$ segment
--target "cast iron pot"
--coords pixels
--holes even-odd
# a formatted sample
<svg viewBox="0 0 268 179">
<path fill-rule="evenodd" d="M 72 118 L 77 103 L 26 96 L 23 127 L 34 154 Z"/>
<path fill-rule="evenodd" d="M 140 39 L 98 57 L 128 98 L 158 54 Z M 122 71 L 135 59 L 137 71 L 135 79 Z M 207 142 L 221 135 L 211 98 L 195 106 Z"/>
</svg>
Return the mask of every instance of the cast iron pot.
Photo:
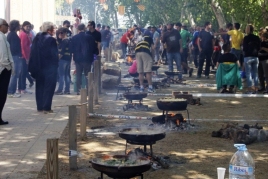
<svg viewBox="0 0 268 179">
<path fill-rule="evenodd" d="M 128 100 L 142 100 L 142 99 L 147 97 L 147 93 L 132 92 L 127 92 L 122 95 Z"/>
<path fill-rule="evenodd" d="M 101 164 L 97 162 L 98 160 L 97 158 L 92 160 L 91 162 L 94 169 L 107 175 L 112 178 L 132 178 L 141 174 L 147 171 L 151 168 L 150 160 L 146 158 L 142 157 L 139 159 L 145 161 L 145 164 L 138 165 L 132 166 L 116 166 Z M 114 155 L 116 156 L 112 156 L 112 158 L 126 158 L 129 156 L 123 155 Z"/>
<path fill-rule="evenodd" d="M 182 101 L 161 101 L 161 99 L 168 99 L 166 98 L 161 98 L 157 100 L 157 105 L 160 110 L 167 111 L 175 111 L 186 110 L 187 106 L 187 104 L 188 104 L 186 99 L 183 99 L 181 98 Z M 171 99 L 173 98 L 168 98 Z"/>
<path fill-rule="evenodd" d="M 153 134 L 139 134 L 139 132 L 136 133 L 138 134 L 132 134 L 126 133 L 131 130 L 135 130 L 140 131 L 140 129 L 138 128 L 126 128 L 128 129 L 123 129 L 123 130 L 119 132 L 119 137 L 120 137 L 128 141 L 134 142 L 134 143 L 142 145 L 145 143 L 155 143 L 155 142 L 164 138 L 165 138 L 166 135 L 165 132 L 161 132 Z M 154 128 L 148 128 L 148 130 L 154 130 Z"/>
</svg>

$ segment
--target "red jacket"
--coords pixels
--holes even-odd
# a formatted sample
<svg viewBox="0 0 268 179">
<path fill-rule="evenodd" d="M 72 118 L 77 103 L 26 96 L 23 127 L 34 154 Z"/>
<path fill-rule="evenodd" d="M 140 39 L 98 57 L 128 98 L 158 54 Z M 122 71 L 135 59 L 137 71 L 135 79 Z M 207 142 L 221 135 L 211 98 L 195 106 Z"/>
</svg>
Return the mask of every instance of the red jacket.
<svg viewBox="0 0 268 179">
<path fill-rule="evenodd" d="M 21 40 L 22 56 L 24 59 L 29 60 L 30 56 L 30 52 L 32 41 L 31 34 L 29 34 L 31 33 L 27 34 L 23 31 L 21 30 L 19 34 L 19 36 Z"/>
<path fill-rule="evenodd" d="M 127 44 L 128 42 L 127 36 L 129 39 L 131 35 L 129 32 L 127 32 L 122 36 L 120 42 L 121 40 L 121 43 Z"/>
</svg>

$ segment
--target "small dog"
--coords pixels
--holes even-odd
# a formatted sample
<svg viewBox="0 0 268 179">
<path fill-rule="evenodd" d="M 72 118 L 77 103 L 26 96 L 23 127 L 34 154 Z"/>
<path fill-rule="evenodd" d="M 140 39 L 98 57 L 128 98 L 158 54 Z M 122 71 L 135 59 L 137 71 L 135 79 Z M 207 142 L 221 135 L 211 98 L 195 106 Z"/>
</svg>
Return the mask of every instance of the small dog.
<svg viewBox="0 0 268 179">
<path fill-rule="evenodd" d="M 115 62 L 119 60 L 120 56 L 121 55 L 117 52 L 113 52 L 112 55 L 111 61 Z"/>
</svg>

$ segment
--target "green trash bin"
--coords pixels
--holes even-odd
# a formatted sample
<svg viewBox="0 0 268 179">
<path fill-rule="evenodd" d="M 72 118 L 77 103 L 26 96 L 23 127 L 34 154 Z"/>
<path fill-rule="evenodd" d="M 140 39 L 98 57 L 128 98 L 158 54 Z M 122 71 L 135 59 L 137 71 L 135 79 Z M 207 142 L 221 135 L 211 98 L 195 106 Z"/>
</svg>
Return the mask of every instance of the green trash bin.
<svg viewBox="0 0 268 179">
<path fill-rule="evenodd" d="M 76 79 L 76 74 L 74 74 L 72 75 L 73 79 L 72 77 L 73 81 L 74 85 L 73 84 L 75 94 L 77 92 Z M 86 88 L 86 80 L 87 80 L 84 74 L 82 74 L 82 81 L 81 88 Z"/>
</svg>

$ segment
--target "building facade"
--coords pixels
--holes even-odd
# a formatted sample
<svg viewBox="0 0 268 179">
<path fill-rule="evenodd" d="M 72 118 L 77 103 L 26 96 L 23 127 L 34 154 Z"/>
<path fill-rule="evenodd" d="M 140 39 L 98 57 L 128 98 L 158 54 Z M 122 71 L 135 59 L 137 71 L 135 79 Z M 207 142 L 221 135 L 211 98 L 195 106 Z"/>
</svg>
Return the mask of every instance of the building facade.
<svg viewBox="0 0 268 179">
<path fill-rule="evenodd" d="M 0 5 L 1 9 L 0 10 L 1 12 L 0 17 L 6 19 L 9 23 L 9 21 L 14 19 L 19 20 L 22 24 L 25 20 L 30 22 L 35 26 L 35 30 L 37 30 L 38 31 L 43 22 L 48 21 L 55 22 L 55 0 L 0 0 Z"/>
</svg>

